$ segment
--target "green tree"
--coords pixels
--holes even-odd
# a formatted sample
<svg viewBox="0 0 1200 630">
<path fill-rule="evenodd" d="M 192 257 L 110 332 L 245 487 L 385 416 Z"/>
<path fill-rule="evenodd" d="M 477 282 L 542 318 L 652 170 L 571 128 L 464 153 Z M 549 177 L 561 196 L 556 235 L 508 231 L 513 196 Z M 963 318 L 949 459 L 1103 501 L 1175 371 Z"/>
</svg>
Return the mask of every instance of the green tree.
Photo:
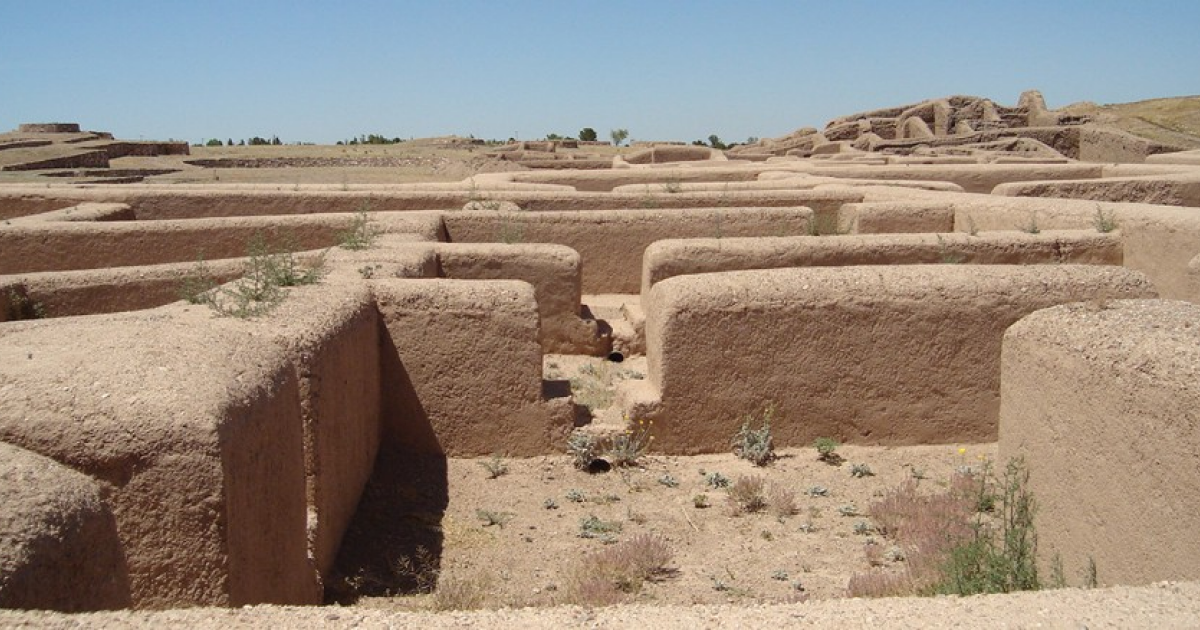
<svg viewBox="0 0 1200 630">
<path fill-rule="evenodd" d="M 713 134 L 708 137 L 709 145 L 710 146 L 715 149 L 720 149 L 722 150 L 728 148 L 726 144 L 722 142 L 716 134 Z"/>
<path fill-rule="evenodd" d="M 597 141 L 597 133 L 592 127 L 586 127 L 581 129 L 579 133 L 579 140 L 584 141 Z"/>
<path fill-rule="evenodd" d="M 628 130 L 623 128 L 610 130 L 610 138 L 612 139 L 614 146 L 620 146 L 629 136 Z"/>
<path fill-rule="evenodd" d="M 213 138 L 206 141 L 205 146 L 210 147 L 218 146 L 222 146 L 222 142 L 218 139 Z"/>
</svg>

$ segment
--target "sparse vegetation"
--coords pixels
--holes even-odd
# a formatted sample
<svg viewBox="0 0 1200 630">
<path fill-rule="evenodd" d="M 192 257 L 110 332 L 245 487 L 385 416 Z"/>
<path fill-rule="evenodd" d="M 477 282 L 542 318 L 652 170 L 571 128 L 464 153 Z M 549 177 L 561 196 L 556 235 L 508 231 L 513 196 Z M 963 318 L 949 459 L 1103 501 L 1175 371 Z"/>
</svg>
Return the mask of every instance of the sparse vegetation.
<svg viewBox="0 0 1200 630">
<path fill-rule="evenodd" d="M 339 244 L 343 249 L 356 251 L 368 249 L 372 247 L 379 235 L 379 231 L 375 225 L 369 214 L 370 208 L 369 202 L 364 202 L 351 220 L 347 228 L 338 234 Z"/>
<path fill-rule="evenodd" d="M 850 471 L 851 476 L 857 478 L 862 478 L 874 476 L 874 473 L 868 464 L 852 464 Z"/>
<path fill-rule="evenodd" d="M 274 308 L 285 296 L 284 288 L 317 283 L 324 275 L 324 252 L 312 261 L 305 263 L 298 260 L 290 247 L 274 253 L 261 235 L 256 235 L 248 245 L 248 259 L 242 277 L 231 283 L 194 295 L 194 299 L 206 304 L 219 315 L 245 319 L 262 315 Z"/>
<path fill-rule="evenodd" d="M 29 298 L 25 291 L 10 288 L 7 292 L 7 298 L 5 306 L 6 312 L 6 319 L 10 321 L 42 319 L 48 316 L 44 305 Z"/>
<path fill-rule="evenodd" d="M 1098 232 L 1103 233 L 1109 233 L 1115 231 L 1119 226 L 1112 211 L 1105 213 L 1100 205 L 1097 205 L 1095 217 L 1093 219 L 1093 225 Z"/>
<path fill-rule="evenodd" d="M 739 476 L 728 489 L 727 494 L 730 502 L 731 510 L 735 514 L 762 512 L 768 505 L 764 479 L 760 476 Z"/>
<path fill-rule="evenodd" d="M 628 540 L 621 542 L 587 556 L 568 573 L 567 599 L 571 603 L 586 606 L 605 606 L 622 602 L 630 595 L 638 593 L 646 581 L 661 579 L 671 574 L 668 568 L 674 554 L 663 538 L 652 534 L 640 534 Z"/>
<path fill-rule="evenodd" d="M 818 455 L 818 459 L 826 463 L 837 465 L 842 462 L 842 457 L 835 451 L 840 447 L 840 443 L 835 439 L 827 437 L 819 437 L 814 442 L 814 447 L 817 451 Z"/>
<path fill-rule="evenodd" d="M 579 537 L 589 539 L 598 539 L 604 542 L 615 542 L 617 534 L 621 533 L 623 527 L 619 521 L 605 521 L 592 514 L 581 520 Z"/>
<path fill-rule="evenodd" d="M 1017 227 L 1021 231 L 1030 234 L 1039 234 L 1041 230 L 1038 223 L 1036 212 L 1031 213 L 1029 222 Z"/>
<path fill-rule="evenodd" d="M 477 509 L 476 515 L 483 523 L 484 527 L 497 526 L 502 528 L 513 518 L 514 514 L 507 512 L 501 512 L 489 510 Z"/>
<path fill-rule="evenodd" d="M 732 482 L 730 478 L 718 471 L 715 471 L 707 473 L 703 473 L 705 484 L 711 488 L 716 489 L 721 489 L 728 488 Z"/>
<path fill-rule="evenodd" d="M 771 430 L 771 423 L 774 418 L 775 409 L 773 404 L 768 404 L 763 410 L 759 419 L 758 428 L 752 428 L 755 419 L 753 415 L 746 416 L 740 430 L 734 437 L 732 442 L 733 454 L 758 466 L 765 466 L 773 460 L 775 455 Z"/>
<path fill-rule="evenodd" d="M 880 534 L 898 542 L 899 551 L 892 556 L 906 558 L 907 565 L 904 574 L 869 573 L 854 575 L 848 588 L 853 596 L 868 596 L 996 593 L 1038 589 L 1041 585 L 1035 561 L 1036 537 L 1032 522 L 1037 506 L 1026 488 L 1029 473 L 1020 459 L 1008 462 L 1002 477 L 994 477 L 989 466 L 979 473 L 957 472 L 946 491 L 929 494 L 920 493 L 915 480 L 907 481 L 871 506 L 870 512 Z M 994 512 L 979 511 L 980 506 L 993 505 Z M 984 495 L 993 495 L 993 501 L 983 501 Z"/>
<path fill-rule="evenodd" d="M 654 421 L 638 419 L 629 429 L 611 438 L 604 452 L 605 456 L 614 467 L 637 466 L 648 450 L 654 438 L 651 432 Z"/>
<path fill-rule="evenodd" d="M 490 458 L 479 462 L 479 465 L 485 469 L 489 479 L 495 479 L 508 473 L 509 469 L 507 464 L 499 455 L 494 455 Z"/>
</svg>

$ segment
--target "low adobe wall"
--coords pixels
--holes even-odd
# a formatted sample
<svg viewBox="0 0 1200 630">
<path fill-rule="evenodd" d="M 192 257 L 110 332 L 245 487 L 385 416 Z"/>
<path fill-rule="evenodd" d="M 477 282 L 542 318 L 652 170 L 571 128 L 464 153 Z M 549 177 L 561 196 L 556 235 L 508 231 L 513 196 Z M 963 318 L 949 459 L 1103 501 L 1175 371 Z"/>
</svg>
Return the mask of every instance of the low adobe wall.
<svg viewBox="0 0 1200 630">
<path fill-rule="evenodd" d="M 75 611 L 125 608 L 129 605 L 129 589 L 114 517 L 108 505 L 102 500 L 102 486 L 86 476 L 35 453 L 0 442 L 0 503 L 5 507 L 0 513 L 0 608 Z"/>
<path fill-rule="evenodd" d="M 1194 172 L 1174 175 L 1109 178 L 1098 180 L 1043 182 L 1025 182 L 1001 184 L 994 189 L 992 194 L 1019 197 L 1044 197 L 1081 199 L 1114 202 L 1129 202 L 1194 207 L 1200 206 L 1200 173 Z"/>
<path fill-rule="evenodd" d="M 1009 265 L 1063 263 L 1103 265 L 1122 265 L 1122 239 L 1116 234 L 1103 234 L 1092 231 L 1051 231 L 1037 234 L 989 232 L 973 237 L 963 234 L 848 235 L 833 237 L 811 237 L 662 240 L 651 245 L 644 255 L 641 294 L 646 297 L 655 283 L 674 276 L 717 272 L 794 267 L 837 267 L 858 265 L 971 264 Z"/>
<path fill-rule="evenodd" d="M 298 381 L 286 354 L 249 331 L 212 318 L 207 309 L 193 309 L 9 323 L 0 326 L 0 440 L 49 457 L 96 480 L 115 518 L 129 588 L 125 595 L 133 606 L 232 605 L 265 602 L 304 604 L 320 602 L 315 573 L 307 560 L 303 464 Z M 98 539 L 93 554 L 112 553 Z"/>
<path fill-rule="evenodd" d="M 540 339 L 543 352 L 551 353 L 604 355 L 611 349 L 611 340 L 607 334 L 601 334 L 596 321 L 581 319 L 582 272 L 580 255 L 567 246 L 551 244 L 494 244 L 451 243 L 434 245 L 438 260 L 438 276 L 450 279 L 474 280 L 511 279 L 527 281 L 534 287 L 540 321 Z"/>
<path fill-rule="evenodd" d="M 659 208 L 685 208 L 715 206 L 740 207 L 806 207 L 835 210 L 843 204 L 863 201 L 863 193 L 852 190 L 794 190 L 707 192 L 688 192 L 655 194 L 528 190 L 538 185 L 506 184 L 493 189 L 472 188 L 468 182 L 407 188 L 356 186 L 354 190 L 313 190 L 309 187 L 293 190 L 261 186 L 231 186 L 225 190 L 183 187 L 89 188 L 7 186 L 0 190 L 0 213 L 28 214 L 31 207 L 58 209 L 89 202 L 129 204 L 139 221 L 280 215 L 348 213 L 364 210 L 376 213 L 461 209 L 467 202 L 484 200 L 510 201 L 530 211 L 565 211 L 634 208 L 652 205 Z"/>
<path fill-rule="evenodd" d="M 643 251 L 654 241 L 671 238 L 787 235 L 807 233 L 813 212 L 807 208 L 702 208 L 698 209 L 665 210 L 661 209 L 577 212 L 506 212 L 472 211 L 446 213 L 444 218 L 449 240 L 456 242 L 493 242 L 503 239 L 537 243 L 555 243 L 568 246 L 581 254 L 583 269 L 582 292 L 588 294 L 639 292 Z"/>
<path fill-rule="evenodd" d="M 379 280 L 371 282 L 384 327 L 381 352 L 384 439 L 402 452 L 454 456 L 506 455 L 529 456 L 560 452 L 573 422 L 573 410 L 568 398 L 544 399 L 542 376 L 542 354 L 534 289 L 529 283 L 512 280 L 476 281 L 427 279 L 419 280 Z"/>
<path fill-rule="evenodd" d="M 197 273 L 197 262 L 160 265 L 72 271 L 35 273 L 0 277 L 0 287 L 20 286 L 31 303 L 40 305 L 46 317 L 60 317 L 132 311 L 156 307 L 180 300 L 183 282 Z M 203 262 L 210 277 L 218 283 L 227 282 L 241 276 L 245 259 L 228 259 Z M 5 318 L 0 313 L 0 322 Z"/>
<path fill-rule="evenodd" d="M 1038 500 L 1036 524 L 1042 568 L 1048 571 L 1057 557 L 1069 583 L 1080 584 L 1090 558 L 1104 585 L 1145 584 L 1162 580 L 1195 580 L 1200 578 L 1200 544 L 1195 533 L 1200 504 L 1200 341 L 1200 305 L 1170 301 L 1125 301 L 1086 305 L 1070 305 L 1038 311 L 1011 326 L 1003 341 L 999 453 L 1002 461 L 1022 455 L 1029 471 L 1028 489 Z"/>
<path fill-rule="evenodd" d="M 942 164 L 936 165 L 909 164 L 897 166 L 852 166 L 828 164 L 814 170 L 812 174 L 821 176 L 871 179 L 876 180 L 926 180 L 951 182 L 960 186 L 968 193 L 990 193 L 997 185 L 1009 182 L 1027 181 L 1100 178 L 1103 174 L 1103 166 L 1098 164 L 1021 164 L 981 166 L 977 164 L 971 165 Z"/>
<path fill-rule="evenodd" d="M 808 268 L 732 272 L 674 277 L 655 284 L 646 311 L 648 381 L 624 384 L 621 394 L 630 416 L 655 418 L 656 446 L 669 454 L 726 451 L 744 416 L 773 401 L 778 412 L 772 431 L 778 446 L 802 446 L 823 435 L 857 443 L 922 444 L 995 441 L 999 401 L 1000 341 L 1007 326 L 1027 314 L 1048 306 L 1106 295 L 1111 298 L 1154 297 L 1156 292 L 1142 274 L 1118 267 L 1074 265 L 1014 266 L 949 265 L 917 265 L 892 267 Z"/>
<path fill-rule="evenodd" d="M 259 234 L 274 247 L 288 246 L 297 249 L 313 249 L 335 245 L 351 224 L 355 215 L 326 214 L 317 216 L 275 217 L 271 216 L 173 221 L 126 221 L 39 223 L 25 220 L 18 224 L 0 227 L 0 274 L 146 265 L 246 256 L 248 243 Z M 441 224 L 435 213 L 372 214 L 378 228 L 393 232 L 415 233 L 430 238 L 441 236 Z"/>
</svg>

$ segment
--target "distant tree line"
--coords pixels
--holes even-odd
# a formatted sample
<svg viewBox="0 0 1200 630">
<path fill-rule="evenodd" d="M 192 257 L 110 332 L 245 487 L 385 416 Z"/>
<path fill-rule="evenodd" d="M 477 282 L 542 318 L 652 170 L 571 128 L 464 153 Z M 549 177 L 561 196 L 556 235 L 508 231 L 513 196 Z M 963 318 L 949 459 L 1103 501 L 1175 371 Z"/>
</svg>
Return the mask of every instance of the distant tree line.
<svg viewBox="0 0 1200 630">
<path fill-rule="evenodd" d="M 284 144 L 277 136 L 273 136 L 269 139 L 256 136 L 246 140 L 245 139 L 237 141 L 236 146 L 279 146 Z M 212 138 L 203 143 L 203 146 L 211 147 L 228 146 L 235 146 L 235 142 L 231 137 L 223 143 L 220 139 Z M 198 144 L 194 146 L 202 146 Z"/>
<path fill-rule="evenodd" d="M 336 145 L 383 145 L 398 144 L 405 141 L 398 137 L 388 138 L 384 136 L 376 134 L 363 134 L 358 137 L 343 141 L 341 140 L 337 141 Z"/>
</svg>

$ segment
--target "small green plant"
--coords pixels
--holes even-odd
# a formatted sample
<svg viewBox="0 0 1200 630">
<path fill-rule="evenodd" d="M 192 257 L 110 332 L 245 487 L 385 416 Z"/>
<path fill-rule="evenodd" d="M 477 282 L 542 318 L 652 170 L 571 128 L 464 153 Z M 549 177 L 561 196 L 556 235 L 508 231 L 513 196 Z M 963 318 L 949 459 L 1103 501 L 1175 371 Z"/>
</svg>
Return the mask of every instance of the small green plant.
<svg viewBox="0 0 1200 630">
<path fill-rule="evenodd" d="M 825 497 L 829 496 L 829 489 L 823 486 L 816 485 L 811 487 L 807 490 L 807 494 L 812 497 Z"/>
<path fill-rule="evenodd" d="M 1099 585 L 1097 568 L 1094 557 L 1089 556 L 1088 561 L 1084 568 L 1083 581 L 1084 587 L 1090 589 L 1098 588 Z"/>
<path fill-rule="evenodd" d="M 276 306 L 284 297 L 284 288 L 317 283 L 324 275 L 324 252 L 312 261 L 304 263 L 297 259 L 291 246 L 279 251 L 272 251 L 262 234 L 256 234 L 248 244 L 248 261 L 241 278 L 230 284 L 222 286 L 202 294 L 205 302 L 220 315 L 247 318 L 264 314 Z"/>
<path fill-rule="evenodd" d="M 730 478 L 718 471 L 714 471 L 704 475 L 704 483 L 709 487 L 715 489 L 721 489 L 728 488 L 732 482 Z"/>
<path fill-rule="evenodd" d="M 669 488 L 674 488 L 678 487 L 679 481 L 668 473 L 665 473 L 657 479 L 658 483 Z"/>
<path fill-rule="evenodd" d="M 514 514 L 507 512 L 500 512 L 488 510 L 476 509 L 476 516 L 482 521 L 485 527 L 496 526 L 503 528 L 512 518 Z"/>
<path fill-rule="evenodd" d="M 1019 230 L 1030 234 L 1039 234 L 1041 230 L 1038 224 L 1036 212 L 1031 213 L 1029 222 L 1026 224 L 1018 227 Z"/>
<path fill-rule="evenodd" d="M 25 292 L 14 289 L 7 290 L 6 319 L 10 321 L 42 319 L 48 316 L 43 304 L 29 298 Z"/>
<path fill-rule="evenodd" d="M 587 470 L 598 455 L 598 446 L 596 437 L 589 433 L 577 431 L 569 436 L 567 442 L 567 450 L 572 459 L 573 466 L 579 470 Z"/>
<path fill-rule="evenodd" d="M 1103 233 L 1109 233 L 1114 231 L 1119 227 L 1113 212 L 1105 213 L 1101 206 L 1097 205 L 1095 217 L 1093 219 L 1093 225 L 1098 232 Z"/>
<path fill-rule="evenodd" d="M 615 542 L 617 534 L 621 533 L 622 529 L 622 524 L 618 521 L 605 521 L 594 515 L 589 515 L 581 520 L 579 537 L 587 539 L 598 539 L 604 542 Z"/>
<path fill-rule="evenodd" d="M 784 570 L 776 570 L 771 574 L 771 579 L 779 581 L 787 581 L 790 577 L 788 572 Z"/>
<path fill-rule="evenodd" d="M 581 503 L 586 501 L 586 497 L 584 493 L 577 489 L 570 489 L 564 495 L 567 500 L 574 503 Z"/>
<path fill-rule="evenodd" d="M 860 515 L 860 513 L 856 505 L 852 504 L 848 504 L 839 506 L 838 511 L 841 516 L 846 517 L 852 517 Z"/>
<path fill-rule="evenodd" d="M 207 302 L 209 291 L 219 286 L 203 257 L 200 257 L 192 269 L 182 281 L 179 288 L 179 297 L 191 304 L 203 304 Z"/>
<path fill-rule="evenodd" d="M 552 497 L 546 499 L 543 503 L 543 508 L 549 510 L 554 510 L 559 508 L 558 504 L 556 500 Z"/>
<path fill-rule="evenodd" d="M 841 224 L 839 217 L 836 213 L 819 213 L 814 212 L 807 225 L 807 235 L 812 236 L 839 235 L 847 234 L 849 230 Z"/>
<path fill-rule="evenodd" d="M 862 478 L 874 476 L 874 473 L 868 464 L 852 464 L 850 471 L 851 476 L 855 478 Z"/>
<path fill-rule="evenodd" d="M 814 442 L 813 446 L 817 451 L 819 460 L 834 465 L 839 465 L 842 461 L 841 456 L 835 452 L 840 447 L 840 443 L 835 439 L 827 437 L 819 437 Z"/>
<path fill-rule="evenodd" d="M 376 263 L 362 266 L 357 271 L 363 279 L 373 279 L 377 273 L 382 270 L 383 266 L 380 264 Z"/>
<path fill-rule="evenodd" d="M 707 494 L 702 493 L 694 496 L 693 499 L 693 503 L 694 507 L 699 509 L 703 509 L 707 508 L 711 506 L 710 500 Z"/>
<path fill-rule="evenodd" d="M 868 535 L 874 533 L 875 529 L 868 521 L 860 520 L 855 522 L 853 529 L 854 535 Z"/>
<path fill-rule="evenodd" d="M 509 469 L 507 463 L 498 455 L 493 455 L 490 459 L 478 462 L 480 466 L 484 468 L 487 473 L 489 479 L 495 479 L 508 473 Z"/>
<path fill-rule="evenodd" d="M 749 513 L 754 513 L 762 511 L 768 506 L 764 479 L 760 476 L 754 475 L 752 476 L 739 476 L 727 490 L 730 506 L 734 514 Z"/>
<path fill-rule="evenodd" d="M 758 424 L 758 428 L 751 428 L 755 419 L 753 415 L 746 416 L 739 431 L 732 440 L 733 452 L 738 457 L 749 461 L 757 466 L 765 466 L 771 462 L 775 456 L 771 431 L 771 424 L 775 412 L 774 405 L 769 403 L 762 411 Z"/>
<path fill-rule="evenodd" d="M 953 251 L 948 247 L 940 234 L 936 235 L 939 248 L 939 255 L 940 259 L 943 264 L 960 264 L 965 262 L 966 258 L 963 254 Z"/>
<path fill-rule="evenodd" d="M 681 178 L 677 176 L 668 177 L 663 184 L 663 191 L 669 194 L 674 194 L 682 192 Z"/>
<path fill-rule="evenodd" d="M 604 452 L 605 456 L 613 466 L 620 467 L 637 466 L 645 455 L 654 439 L 651 433 L 653 425 L 653 420 L 638 419 L 632 427 L 621 433 L 611 438 Z"/>
<path fill-rule="evenodd" d="M 364 202 L 349 223 L 346 229 L 338 234 L 339 244 L 343 249 L 358 251 L 371 248 L 379 236 L 379 232 L 369 214 L 370 208 L 369 202 Z"/>
</svg>

